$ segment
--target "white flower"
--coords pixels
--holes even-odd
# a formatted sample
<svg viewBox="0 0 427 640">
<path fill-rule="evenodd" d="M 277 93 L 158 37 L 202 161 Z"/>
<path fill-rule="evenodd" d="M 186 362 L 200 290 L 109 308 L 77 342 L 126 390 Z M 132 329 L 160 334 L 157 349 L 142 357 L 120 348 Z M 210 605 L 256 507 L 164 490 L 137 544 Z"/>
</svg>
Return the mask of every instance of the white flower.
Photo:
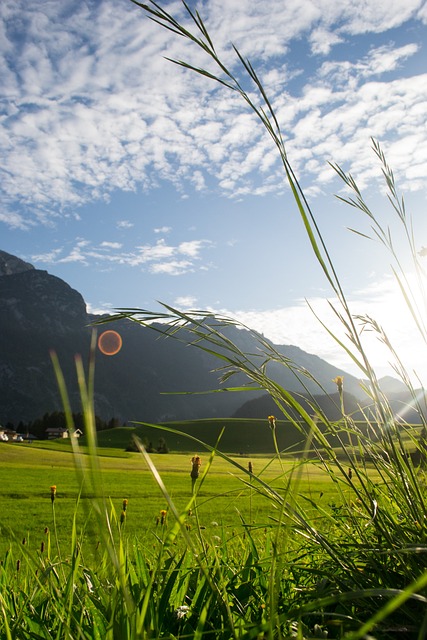
<svg viewBox="0 0 427 640">
<path fill-rule="evenodd" d="M 175 610 L 175 616 L 179 619 L 183 618 L 188 612 L 190 609 L 190 607 L 185 605 L 182 605 Z"/>
</svg>

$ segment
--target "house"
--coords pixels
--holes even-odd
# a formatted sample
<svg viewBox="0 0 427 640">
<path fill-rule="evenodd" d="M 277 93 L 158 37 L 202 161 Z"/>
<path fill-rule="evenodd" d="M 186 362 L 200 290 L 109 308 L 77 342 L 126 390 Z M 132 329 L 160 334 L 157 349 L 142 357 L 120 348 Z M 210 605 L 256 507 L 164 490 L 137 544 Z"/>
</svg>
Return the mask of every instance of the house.
<svg viewBox="0 0 427 640">
<path fill-rule="evenodd" d="M 46 429 L 47 439 L 67 438 L 70 436 L 69 430 L 65 427 L 52 427 Z M 76 429 L 71 433 L 72 437 L 79 438 L 83 433 L 80 429 Z"/>
<path fill-rule="evenodd" d="M 33 441 L 39 439 L 34 434 L 28 433 L 24 433 L 26 434 L 21 434 L 24 442 L 27 442 L 32 443 Z"/>
<path fill-rule="evenodd" d="M 46 429 L 45 433 L 46 433 L 48 439 L 67 438 L 69 437 L 68 429 L 65 427 L 51 427 Z"/>
</svg>

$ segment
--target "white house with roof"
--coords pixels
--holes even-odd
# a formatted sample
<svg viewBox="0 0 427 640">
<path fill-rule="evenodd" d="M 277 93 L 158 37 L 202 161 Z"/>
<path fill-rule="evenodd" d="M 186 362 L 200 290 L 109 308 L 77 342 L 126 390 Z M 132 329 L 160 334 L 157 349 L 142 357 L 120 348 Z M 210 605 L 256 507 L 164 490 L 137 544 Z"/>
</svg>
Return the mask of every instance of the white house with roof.
<svg viewBox="0 0 427 640">
<path fill-rule="evenodd" d="M 70 431 L 65 427 L 51 427 L 46 429 L 45 433 L 47 434 L 47 438 L 50 439 L 66 438 L 70 437 Z M 81 429 L 76 429 L 72 432 L 71 436 L 77 438 L 83 435 Z"/>
</svg>

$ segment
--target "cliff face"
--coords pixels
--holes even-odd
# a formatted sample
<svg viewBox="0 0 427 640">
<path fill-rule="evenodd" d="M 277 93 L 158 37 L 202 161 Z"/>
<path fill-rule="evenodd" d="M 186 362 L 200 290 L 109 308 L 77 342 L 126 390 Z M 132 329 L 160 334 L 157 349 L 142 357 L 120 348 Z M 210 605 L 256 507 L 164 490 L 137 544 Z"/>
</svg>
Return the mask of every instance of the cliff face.
<svg viewBox="0 0 427 640">
<path fill-rule="evenodd" d="M 59 407 L 58 392 L 50 356 L 52 349 L 68 355 L 76 348 L 87 350 L 88 338 L 86 307 L 82 296 L 61 280 L 22 261 L 4 252 L 0 253 L 0 422 L 31 420 Z M 71 365 L 67 364 L 68 372 Z"/>
<path fill-rule="evenodd" d="M 0 277 L 0 322 L 3 327 L 9 327 L 15 331 L 25 332 L 29 331 L 42 334 L 48 333 L 64 335 L 71 331 L 79 330 L 87 323 L 86 306 L 82 296 L 61 280 L 44 271 L 30 269 Z"/>
</svg>

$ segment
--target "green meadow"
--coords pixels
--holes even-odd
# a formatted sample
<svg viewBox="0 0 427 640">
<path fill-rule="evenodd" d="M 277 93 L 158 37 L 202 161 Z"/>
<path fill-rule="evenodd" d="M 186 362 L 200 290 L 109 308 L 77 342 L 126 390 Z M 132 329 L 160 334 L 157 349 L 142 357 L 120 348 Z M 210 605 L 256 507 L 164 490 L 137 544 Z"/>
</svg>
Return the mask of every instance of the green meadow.
<svg viewBox="0 0 427 640">
<path fill-rule="evenodd" d="M 66 441 L 51 441 L 35 445 L 11 444 L 0 447 L 0 480 L 3 490 L 0 496 L 0 524 L 2 532 L 0 547 L 3 554 L 9 546 L 12 538 L 19 544 L 24 539 L 34 550 L 38 549 L 45 537 L 44 530 L 52 528 L 52 508 L 49 488 L 54 485 L 58 488 L 55 502 L 57 534 L 61 545 L 67 545 L 77 504 L 78 526 L 87 528 L 92 494 L 81 489 L 70 444 Z M 123 500 L 128 499 L 126 519 L 126 536 L 135 537 L 145 542 L 157 534 L 159 529 L 157 522 L 160 512 L 168 506 L 141 453 L 125 452 L 122 448 L 100 447 L 99 454 L 101 473 L 100 482 L 112 513 L 120 514 Z M 198 495 L 197 507 L 201 524 L 207 532 L 216 533 L 218 526 L 230 533 L 243 522 L 261 527 L 271 524 L 276 510 L 267 498 L 247 486 L 246 474 L 231 467 L 228 461 L 215 456 Z M 232 457 L 245 469 L 251 461 L 254 475 L 278 490 L 296 488 L 299 494 L 315 501 L 321 501 L 325 507 L 340 499 L 335 484 L 318 464 L 302 464 L 297 460 L 285 459 L 280 461 L 273 456 L 255 455 L 250 458 L 240 455 Z M 183 511 L 193 494 L 190 475 L 192 454 L 188 453 L 151 454 L 151 459 L 158 470 L 177 509 Z M 100 441 L 118 440 L 120 434 L 107 432 L 100 435 Z M 88 545 L 98 543 L 96 535 L 90 533 L 90 527 L 86 536 Z M 196 451 L 202 457 L 202 467 L 210 455 L 206 451 Z M 84 463 L 88 455 L 83 453 L 81 457 Z M 187 519 L 191 525 L 194 518 Z"/>
</svg>

